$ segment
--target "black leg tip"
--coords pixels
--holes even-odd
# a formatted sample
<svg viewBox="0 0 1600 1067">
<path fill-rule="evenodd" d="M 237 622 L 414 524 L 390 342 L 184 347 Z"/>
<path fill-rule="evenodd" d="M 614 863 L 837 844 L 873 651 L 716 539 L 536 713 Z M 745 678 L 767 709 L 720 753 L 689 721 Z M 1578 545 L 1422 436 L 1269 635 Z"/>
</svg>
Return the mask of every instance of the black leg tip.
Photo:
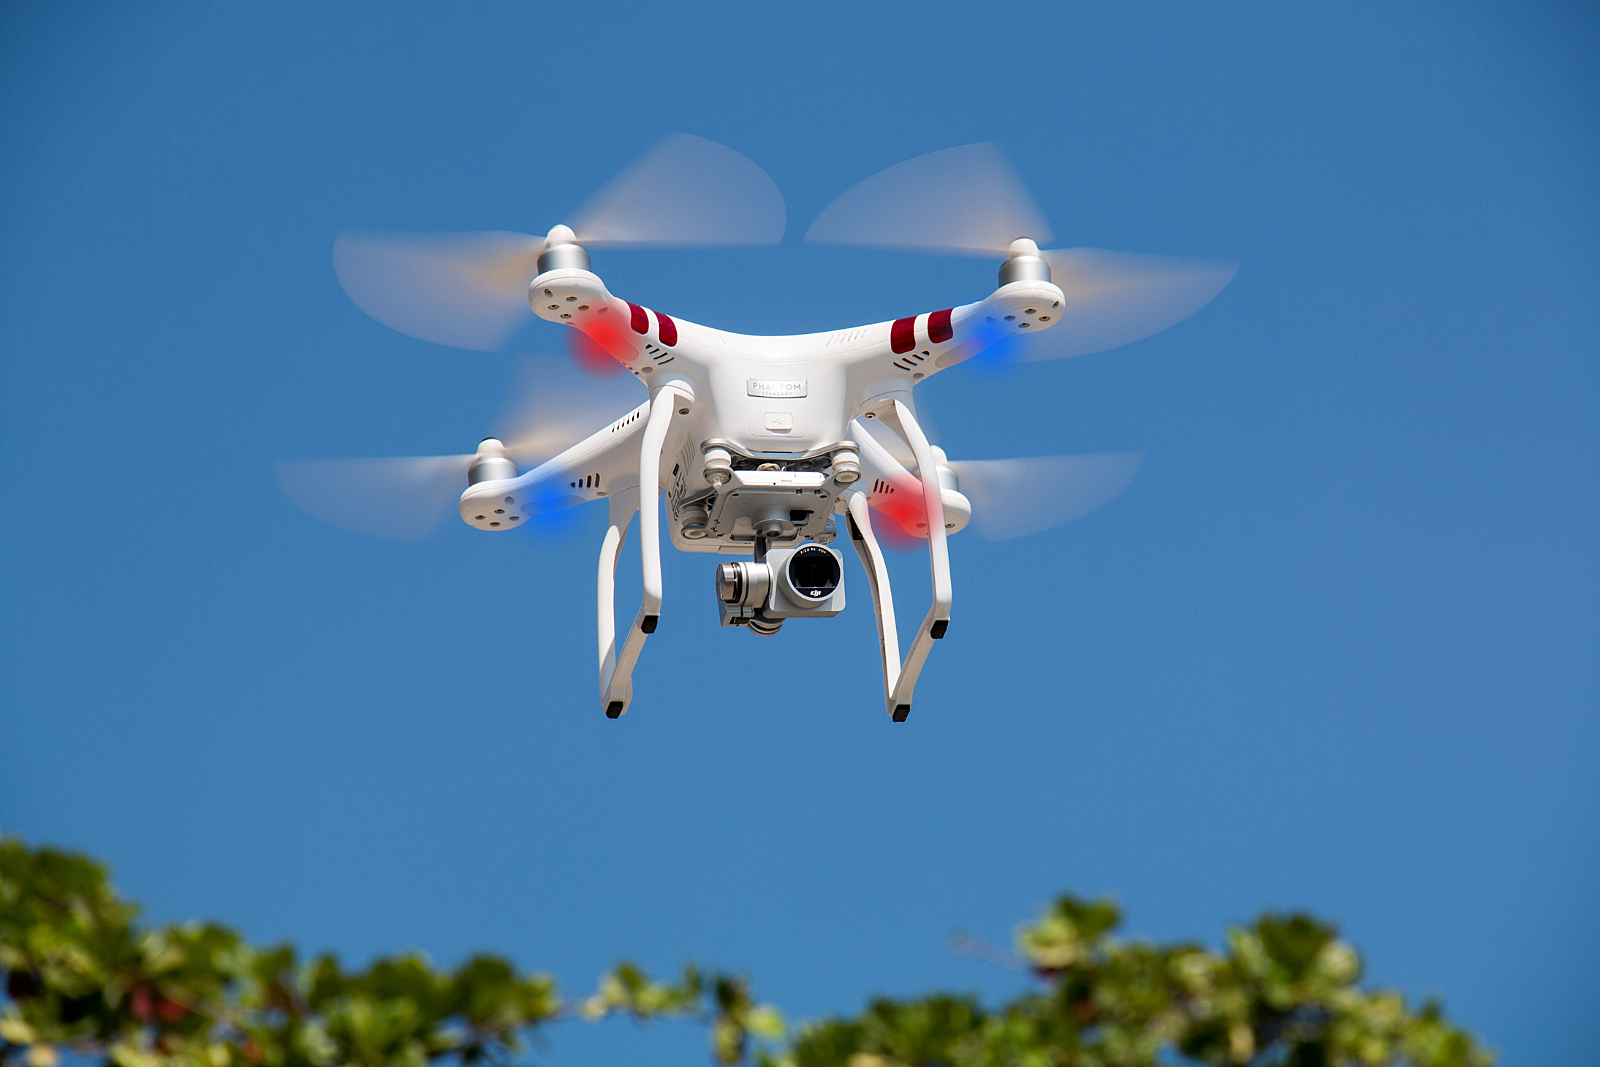
<svg viewBox="0 0 1600 1067">
<path fill-rule="evenodd" d="M 642 632 L 648 634 L 653 634 L 656 630 L 659 616 L 653 615 L 647 615 L 641 621 L 640 627 Z"/>
<path fill-rule="evenodd" d="M 905 722 L 912 708 L 908 703 L 895 706 L 892 716 L 893 721 L 898 722 Z"/>
<path fill-rule="evenodd" d="M 624 708 L 624 702 L 619 700 L 610 702 L 605 710 L 606 716 L 610 719 L 617 719 L 622 715 Z"/>
</svg>

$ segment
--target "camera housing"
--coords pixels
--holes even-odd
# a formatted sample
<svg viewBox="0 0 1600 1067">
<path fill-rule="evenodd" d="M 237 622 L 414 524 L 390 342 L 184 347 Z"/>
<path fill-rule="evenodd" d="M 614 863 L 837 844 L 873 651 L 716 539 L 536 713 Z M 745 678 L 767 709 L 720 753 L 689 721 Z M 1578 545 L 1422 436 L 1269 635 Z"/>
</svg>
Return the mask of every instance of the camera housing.
<svg viewBox="0 0 1600 1067">
<path fill-rule="evenodd" d="M 830 546 L 808 541 L 791 547 L 769 549 L 759 561 L 719 564 L 716 583 L 722 626 L 746 625 L 758 633 L 773 633 L 787 618 L 832 618 L 845 608 L 842 553 Z"/>
</svg>

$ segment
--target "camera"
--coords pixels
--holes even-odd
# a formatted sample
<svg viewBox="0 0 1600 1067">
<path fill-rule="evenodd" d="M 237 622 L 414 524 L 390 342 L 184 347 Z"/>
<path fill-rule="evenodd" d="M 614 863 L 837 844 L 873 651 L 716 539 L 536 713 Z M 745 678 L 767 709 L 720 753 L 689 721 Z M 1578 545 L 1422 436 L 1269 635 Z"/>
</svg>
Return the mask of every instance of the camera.
<svg viewBox="0 0 1600 1067">
<path fill-rule="evenodd" d="M 775 634 L 786 618 L 832 618 L 845 608 L 842 554 L 832 547 L 805 541 L 793 547 L 769 549 L 759 561 L 720 564 L 715 575 L 722 626 L 746 625 L 754 632 L 766 635 Z"/>
</svg>

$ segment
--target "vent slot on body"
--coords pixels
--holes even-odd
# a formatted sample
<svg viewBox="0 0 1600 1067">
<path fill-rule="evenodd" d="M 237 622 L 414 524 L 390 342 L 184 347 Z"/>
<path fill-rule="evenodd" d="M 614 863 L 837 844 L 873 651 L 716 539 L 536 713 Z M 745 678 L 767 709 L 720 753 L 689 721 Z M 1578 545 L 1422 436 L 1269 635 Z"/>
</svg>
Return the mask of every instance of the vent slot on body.
<svg viewBox="0 0 1600 1067">
<path fill-rule="evenodd" d="M 902 370 L 910 371 L 930 357 L 930 351 L 925 350 L 920 353 L 914 353 L 893 361 L 893 365 Z"/>
</svg>

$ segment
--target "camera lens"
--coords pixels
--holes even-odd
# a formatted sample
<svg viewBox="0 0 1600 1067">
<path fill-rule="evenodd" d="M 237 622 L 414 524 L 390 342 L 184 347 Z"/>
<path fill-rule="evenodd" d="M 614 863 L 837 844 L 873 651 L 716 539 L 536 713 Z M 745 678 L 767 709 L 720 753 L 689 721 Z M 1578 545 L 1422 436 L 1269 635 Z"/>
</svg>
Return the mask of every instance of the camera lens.
<svg viewBox="0 0 1600 1067">
<path fill-rule="evenodd" d="M 808 545 L 798 550 L 790 559 L 787 572 L 790 584 L 801 595 L 814 599 L 828 598 L 838 587 L 842 573 L 838 560 L 829 550 L 816 545 Z"/>
</svg>

